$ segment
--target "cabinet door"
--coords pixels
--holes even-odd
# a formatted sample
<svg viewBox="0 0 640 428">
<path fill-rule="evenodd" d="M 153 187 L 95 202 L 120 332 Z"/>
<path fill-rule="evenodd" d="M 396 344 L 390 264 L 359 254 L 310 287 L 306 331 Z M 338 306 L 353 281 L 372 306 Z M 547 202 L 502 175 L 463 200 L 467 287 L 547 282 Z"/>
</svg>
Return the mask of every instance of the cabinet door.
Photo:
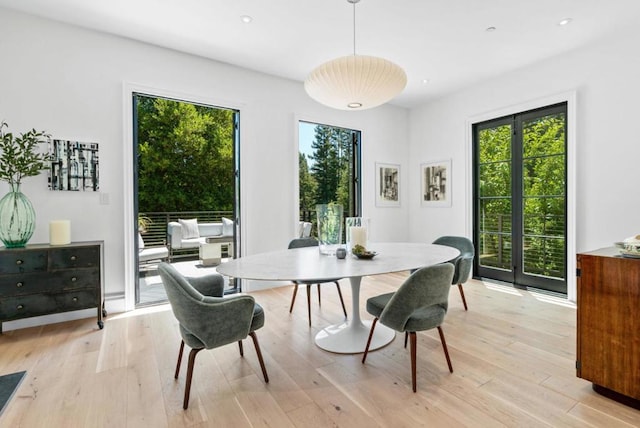
<svg viewBox="0 0 640 428">
<path fill-rule="evenodd" d="M 640 307 L 640 260 L 628 259 L 617 257 L 602 257 L 582 254 L 578 258 L 578 265 L 581 271 L 578 283 L 578 376 L 591 381 L 596 384 L 633 398 L 640 399 L 640 318 L 636 315 Z"/>
</svg>

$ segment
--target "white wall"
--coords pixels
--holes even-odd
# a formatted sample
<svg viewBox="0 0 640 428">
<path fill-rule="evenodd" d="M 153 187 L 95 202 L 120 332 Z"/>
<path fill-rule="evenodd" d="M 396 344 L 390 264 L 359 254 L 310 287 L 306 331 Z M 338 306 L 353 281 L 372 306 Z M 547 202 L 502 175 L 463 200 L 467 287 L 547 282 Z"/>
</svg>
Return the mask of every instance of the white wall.
<svg viewBox="0 0 640 428">
<path fill-rule="evenodd" d="M 245 254 L 285 248 L 297 229 L 294 222 L 297 217 L 297 118 L 349 127 L 363 131 L 363 212 L 371 218 L 374 236 L 382 240 L 408 240 L 408 207 L 392 208 L 376 208 L 374 202 L 374 162 L 379 161 L 403 164 L 408 158 L 408 110 L 388 105 L 361 112 L 343 112 L 326 108 L 311 100 L 304 91 L 302 83 L 281 79 L 193 56 L 0 9 L 0 49 L 3 65 L 0 69 L 0 118 L 8 122 L 11 131 L 45 130 L 57 138 L 100 143 L 100 191 L 109 195 L 109 205 L 101 205 L 98 193 L 51 192 L 47 189 L 46 174 L 26 179 L 22 190 L 33 201 L 38 222 L 31 243 L 48 242 L 48 221 L 62 217 L 72 221 L 72 241 L 105 240 L 106 293 L 111 296 L 122 296 L 125 289 L 125 219 L 125 196 L 132 186 L 123 177 L 126 169 L 122 162 L 129 157 L 123 150 L 129 137 L 124 114 L 128 103 L 123 96 L 130 85 L 155 88 L 160 92 L 171 92 L 188 98 L 209 100 L 219 105 L 241 109 L 242 233 Z M 6 183 L 0 183 L 0 195 L 7 191 Z M 407 199 L 409 189 L 405 185 L 402 198 Z M 409 180 L 403 170 L 403 181 Z"/>
<path fill-rule="evenodd" d="M 411 191 L 410 220 L 410 236 L 417 241 L 430 241 L 445 233 L 464 234 L 471 236 L 471 194 L 467 184 L 471 180 L 466 157 L 469 152 L 468 124 L 471 118 L 509 110 L 514 106 L 535 104 L 536 100 L 572 91 L 576 93 L 576 122 L 575 149 L 576 251 L 581 252 L 610 245 L 615 241 L 640 233 L 640 200 L 635 173 L 640 165 L 640 144 L 636 125 L 640 116 L 638 101 L 640 97 L 640 61 L 635 53 L 640 39 L 640 30 L 629 28 L 591 45 L 508 74 L 428 104 L 410 113 L 410 183 Z M 442 158 L 453 158 L 452 208 L 421 208 L 418 201 L 420 162 Z M 576 285 L 569 282 L 569 296 L 574 295 Z M 575 254 L 568 254 L 569 259 L 575 259 Z"/>
</svg>

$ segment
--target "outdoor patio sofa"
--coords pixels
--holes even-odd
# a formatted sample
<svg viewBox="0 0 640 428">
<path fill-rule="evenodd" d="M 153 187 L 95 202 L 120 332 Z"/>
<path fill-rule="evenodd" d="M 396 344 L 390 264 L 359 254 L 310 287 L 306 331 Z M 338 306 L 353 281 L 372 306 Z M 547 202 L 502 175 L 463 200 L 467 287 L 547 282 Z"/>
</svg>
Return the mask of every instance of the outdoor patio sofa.
<svg viewBox="0 0 640 428">
<path fill-rule="evenodd" d="M 221 222 L 215 222 L 199 223 L 196 219 L 180 220 L 176 222 L 168 222 L 167 239 L 170 256 L 171 258 L 176 250 L 197 249 L 203 244 L 207 242 L 207 238 L 213 238 L 208 240 L 223 244 L 233 244 L 234 224 L 232 220 L 223 217 Z"/>
<path fill-rule="evenodd" d="M 233 234 L 234 224 L 232 220 L 223 217 L 221 222 L 198 223 L 196 219 L 174 221 L 168 223 L 167 235 L 167 239 L 170 256 L 171 258 L 176 250 L 195 249 L 199 248 L 201 244 L 214 242 L 224 244 L 229 243 L 233 243 Z M 299 237 L 310 237 L 312 226 L 311 222 L 304 222 L 300 221 L 298 229 Z"/>
</svg>

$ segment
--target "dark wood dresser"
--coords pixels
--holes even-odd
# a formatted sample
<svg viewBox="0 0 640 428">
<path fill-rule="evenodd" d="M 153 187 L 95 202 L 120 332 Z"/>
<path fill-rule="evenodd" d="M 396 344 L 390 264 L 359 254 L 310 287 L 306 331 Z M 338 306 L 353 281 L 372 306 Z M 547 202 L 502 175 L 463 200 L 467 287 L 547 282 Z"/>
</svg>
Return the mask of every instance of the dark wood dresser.
<svg viewBox="0 0 640 428">
<path fill-rule="evenodd" d="M 97 321 L 99 328 L 103 328 L 103 316 L 107 316 L 104 309 L 103 276 L 103 241 L 91 242 L 75 242 L 67 245 L 51 246 L 47 244 L 35 244 L 13 249 L 0 248 L 0 334 L 2 330 L 2 322 L 31 317 L 97 307 Z"/>
<path fill-rule="evenodd" d="M 577 255 L 577 359 L 576 364 L 577 376 L 592 382 L 594 390 L 630 405 L 637 407 L 640 401 L 640 259 L 621 257 L 619 248 L 611 247 Z"/>
</svg>

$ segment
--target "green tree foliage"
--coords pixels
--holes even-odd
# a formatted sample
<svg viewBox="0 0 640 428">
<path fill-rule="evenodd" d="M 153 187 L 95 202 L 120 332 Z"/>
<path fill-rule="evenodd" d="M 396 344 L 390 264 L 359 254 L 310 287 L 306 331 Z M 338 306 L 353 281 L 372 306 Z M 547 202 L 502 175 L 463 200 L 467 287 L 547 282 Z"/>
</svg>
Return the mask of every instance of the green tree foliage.
<svg viewBox="0 0 640 428">
<path fill-rule="evenodd" d="M 336 198 L 337 202 L 344 207 L 345 213 L 348 213 L 352 200 L 351 190 L 352 186 L 353 176 L 352 164 L 353 150 L 352 135 L 351 131 L 337 127 L 337 136 L 336 134 L 337 144 L 340 146 L 338 187 L 337 189 Z"/>
<path fill-rule="evenodd" d="M 557 277 L 564 277 L 565 260 L 564 256 L 565 244 L 564 236 L 565 230 L 565 178 L 566 174 L 565 163 L 565 119 L 563 114 L 544 116 L 524 124 L 523 129 L 523 193 L 524 197 L 523 218 L 525 245 L 524 267 L 527 272 Z"/>
<path fill-rule="evenodd" d="M 309 211 L 315 209 L 316 194 L 317 184 L 314 178 L 310 173 L 307 159 L 305 154 L 299 152 L 299 185 L 300 209 L 304 211 Z"/>
<path fill-rule="evenodd" d="M 313 205 L 317 204 L 338 203 L 348 212 L 351 199 L 350 191 L 353 173 L 351 166 L 352 160 L 352 134 L 350 130 L 322 125 L 317 125 L 315 129 L 315 139 L 312 144 L 313 154 L 309 156 L 314 162 L 310 170 L 310 174 L 317 186 L 313 195 Z"/>
<path fill-rule="evenodd" d="M 339 146 L 336 144 L 334 128 L 326 126 L 318 125 L 315 129 L 315 139 L 312 145 L 313 153 L 310 157 L 314 162 L 311 168 L 311 173 L 317 184 L 315 204 L 325 204 L 333 202 L 337 202 L 337 193 L 339 182 Z"/>
<path fill-rule="evenodd" d="M 233 111 L 218 109 L 170 100 L 157 98 L 138 97 L 138 144 L 139 210 L 143 212 L 222 210 L 232 210 L 234 201 L 233 150 L 234 134 Z"/>
</svg>

